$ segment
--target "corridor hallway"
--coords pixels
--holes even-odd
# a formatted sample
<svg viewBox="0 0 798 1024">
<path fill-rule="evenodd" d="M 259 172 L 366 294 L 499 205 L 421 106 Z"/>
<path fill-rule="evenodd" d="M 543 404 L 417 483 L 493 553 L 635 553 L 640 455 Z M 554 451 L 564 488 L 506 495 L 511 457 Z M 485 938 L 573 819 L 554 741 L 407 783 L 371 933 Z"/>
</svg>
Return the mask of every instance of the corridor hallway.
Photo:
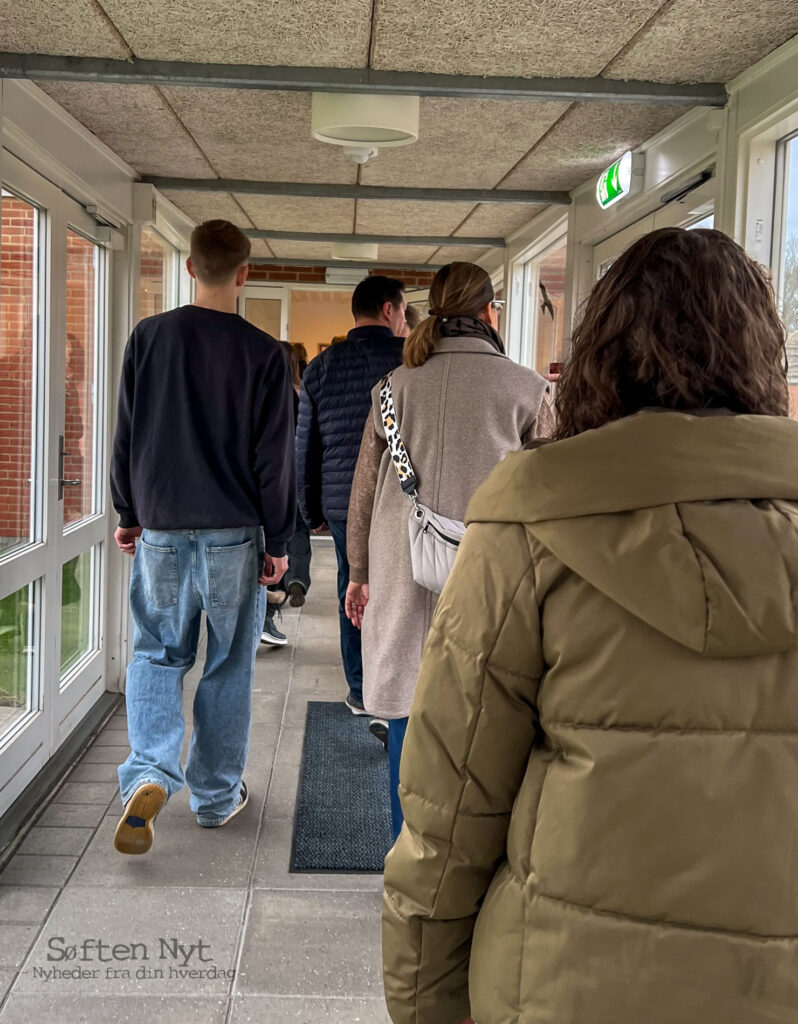
<svg viewBox="0 0 798 1024">
<path fill-rule="evenodd" d="M 381 875 L 289 874 L 292 827 L 308 700 L 342 700 L 346 691 L 339 653 L 334 550 L 329 540 L 313 541 L 312 589 L 302 610 L 285 609 L 282 628 L 290 640 L 285 648 L 259 648 L 255 669 L 253 727 L 246 779 L 250 792 L 249 806 L 225 828 L 201 831 L 189 810 L 187 789 L 176 796 L 157 819 L 153 851 L 141 857 L 123 857 L 112 848 L 113 832 L 121 813 L 115 769 L 128 753 L 124 705 L 120 705 L 55 793 L 0 874 L 0 1024 L 247 1024 L 388 1023 L 383 1003 L 380 958 Z M 201 670 L 197 665 L 186 679 L 185 704 L 189 710 Z"/>
</svg>

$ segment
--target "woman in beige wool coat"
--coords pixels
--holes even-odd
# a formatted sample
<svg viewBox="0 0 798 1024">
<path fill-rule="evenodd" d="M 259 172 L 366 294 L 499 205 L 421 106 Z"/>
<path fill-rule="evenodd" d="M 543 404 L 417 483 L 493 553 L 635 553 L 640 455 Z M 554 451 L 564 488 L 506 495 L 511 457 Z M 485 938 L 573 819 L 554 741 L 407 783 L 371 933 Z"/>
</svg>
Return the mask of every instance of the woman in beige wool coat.
<svg viewBox="0 0 798 1024">
<path fill-rule="evenodd" d="M 766 275 L 732 240 L 716 231 L 664 229 L 635 242 L 596 286 L 578 326 L 557 397 L 558 441 L 507 458 L 472 499 L 465 538 L 438 607 L 425 652 L 400 768 L 404 828 L 386 862 L 383 934 L 385 989 L 394 1024 L 459 1024 L 469 1012 L 479 1024 L 794 1024 L 798 1019 L 798 424 L 787 419 L 784 334 Z"/>
<path fill-rule="evenodd" d="M 448 519 L 463 520 L 470 497 L 504 456 L 540 435 L 550 436 L 554 425 L 546 381 L 536 372 L 513 363 L 504 354 L 492 284 L 486 271 L 471 263 L 452 263 L 437 272 L 430 289 L 430 316 L 415 329 L 405 343 L 404 365 L 392 373 L 391 384 L 400 431 L 418 481 L 419 500 Z M 345 604 L 351 620 L 363 628 L 364 707 L 373 715 L 389 720 L 388 738 L 394 832 L 401 828 L 401 810 L 397 796 L 399 756 L 425 641 L 438 596 L 413 582 L 407 521 L 414 506 L 401 487 L 393 467 L 382 422 L 378 384 L 373 391 L 373 413 L 367 422 L 354 480 L 348 519 L 347 547 L 351 581 Z"/>
</svg>

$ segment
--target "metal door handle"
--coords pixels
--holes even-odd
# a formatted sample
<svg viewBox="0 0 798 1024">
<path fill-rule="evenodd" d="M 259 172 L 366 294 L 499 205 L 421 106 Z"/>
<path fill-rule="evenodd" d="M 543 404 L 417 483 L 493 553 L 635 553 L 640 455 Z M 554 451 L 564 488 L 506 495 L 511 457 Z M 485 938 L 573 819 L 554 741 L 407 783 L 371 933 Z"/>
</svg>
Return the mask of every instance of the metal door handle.
<svg viewBox="0 0 798 1024">
<path fill-rule="evenodd" d="M 64 479 L 64 461 L 65 457 L 68 453 L 64 447 L 64 439 L 63 435 L 59 435 L 59 450 L 58 473 L 58 501 L 62 500 L 64 495 L 64 487 L 73 487 L 82 485 L 82 480 L 78 479 Z"/>
</svg>

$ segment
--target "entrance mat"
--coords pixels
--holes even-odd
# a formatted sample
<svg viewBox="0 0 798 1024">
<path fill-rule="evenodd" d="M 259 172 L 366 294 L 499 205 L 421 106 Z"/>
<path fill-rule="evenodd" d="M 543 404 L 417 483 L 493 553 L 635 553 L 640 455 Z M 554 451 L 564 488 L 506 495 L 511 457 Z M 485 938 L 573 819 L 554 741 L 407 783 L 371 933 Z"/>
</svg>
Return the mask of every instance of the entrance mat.
<svg viewBox="0 0 798 1024">
<path fill-rule="evenodd" d="M 353 716 L 343 702 L 308 701 L 302 766 L 295 815 L 290 872 L 382 873 L 385 857 L 392 844 L 390 809 L 388 757 L 382 744 L 368 732 L 368 716 Z"/>
</svg>

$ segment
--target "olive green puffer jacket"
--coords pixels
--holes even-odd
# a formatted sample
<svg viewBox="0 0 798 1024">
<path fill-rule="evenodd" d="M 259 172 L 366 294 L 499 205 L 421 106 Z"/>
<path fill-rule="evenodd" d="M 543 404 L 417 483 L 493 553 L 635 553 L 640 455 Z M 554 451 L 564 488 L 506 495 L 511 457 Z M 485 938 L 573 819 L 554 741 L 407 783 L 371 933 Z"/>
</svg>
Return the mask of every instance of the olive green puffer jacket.
<svg viewBox="0 0 798 1024">
<path fill-rule="evenodd" d="M 469 509 L 470 526 L 438 608 L 425 652 L 402 758 L 400 788 L 406 824 L 386 863 L 383 932 L 386 995 L 395 1024 L 458 1024 L 470 1012 L 479 1024 L 796 1024 L 798 1020 L 798 423 L 768 417 L 644 412 L 571 439 L 509 456 L 478 491 Z"/>
</svg>

